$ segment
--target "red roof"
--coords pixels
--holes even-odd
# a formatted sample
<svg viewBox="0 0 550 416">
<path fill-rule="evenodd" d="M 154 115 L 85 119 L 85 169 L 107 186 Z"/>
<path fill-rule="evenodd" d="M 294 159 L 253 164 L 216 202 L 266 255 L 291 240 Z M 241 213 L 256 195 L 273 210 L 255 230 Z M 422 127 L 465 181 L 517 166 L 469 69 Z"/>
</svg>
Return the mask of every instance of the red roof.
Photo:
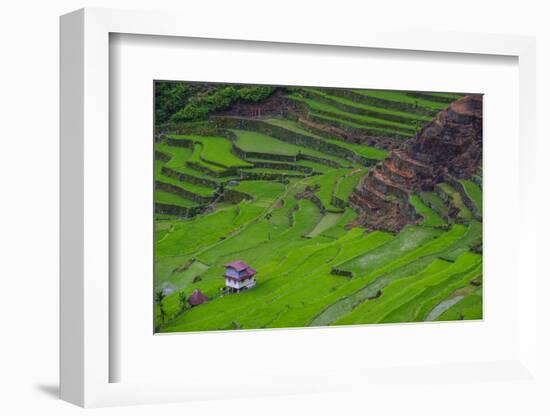
<svg viewBox="0 0 550 416">
<path fill-rule="evenodd" d="M 188 302 L 190 305 L 195 306 L 203 303 L 209 300 L 207 299 L 210 299 L 199 290 L 195 289 L 190 297 L 189 296 Z"/>
<path fill-rule="evenodd" d="M 246 263 L 242 261 L 233 261 L 235 262 L 231 262 L 224 265 L 226 267 L 232 268 L 239 272 L 243 270 L 248 269 L 250 266 Z"/>
</svg>

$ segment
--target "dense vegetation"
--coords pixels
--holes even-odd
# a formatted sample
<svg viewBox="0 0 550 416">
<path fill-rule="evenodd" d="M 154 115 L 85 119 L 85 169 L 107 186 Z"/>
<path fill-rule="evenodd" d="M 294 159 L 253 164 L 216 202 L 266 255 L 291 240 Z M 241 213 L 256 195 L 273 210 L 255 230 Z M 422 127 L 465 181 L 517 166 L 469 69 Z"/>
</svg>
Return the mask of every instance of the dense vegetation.
<svg viewBox="0 0 550 416">
<path fill-rule="evenodd" d="M 210 112 L 226 109 L 233 103 L 238 100 L 250 102 L 258 102 L 263 100 L 273 93 L 276 88 L 268 86 L 229 86 L 221 84 L 200 84 L 176 82 L 155 82 L 155 107 L 156 123 L 161 124 L 170 121 L 193 121 L 205 119 Z"/>
<path fill-rule="evenodd" d="M 398 233 L 372 231 L 350 226 L 358 216 L 348 203 L 349 195 L 373 164 L 387 157 L 390 152 L 376 144 L 350 142 L 326 132 L 347 129 L 403 142 L 459 95 L 360 90 L 290 89 L 285 97 L 306 112 L 307 120 L 327 128 L 315 130 L 301 119 L 270 115 L 262 118 L 262 125 L 238 122 L 226 127 L 215 114 L 237 102 L 261 103 L 275 92 L 274 87 L 172 82 L 156 82 L 154 115 L 161 134 L 156 140 L 155 245 L 155 295 L 157 331 L 165 332 L 191 331 L 469 319 L 482 318 L 482 281 L 481 230 L 482 202 L 480 185 L 472 179 L 440 184 L 432 191 L 411 195 L 409 201 L 416 211 L 417 220 Z M 256 287 L 238 294 L 224 293 L 223 263 L 242 259 L 258 271 Z M 207 303 L 191 308 L 186 301 L 196 288 L 209 297 Z M 161 125 L 175 122 L 189 127 L 189 132 L 162 130 Z M 198 134 L 192 128 L 198 119 L 209 134 Z"/>
</svg>

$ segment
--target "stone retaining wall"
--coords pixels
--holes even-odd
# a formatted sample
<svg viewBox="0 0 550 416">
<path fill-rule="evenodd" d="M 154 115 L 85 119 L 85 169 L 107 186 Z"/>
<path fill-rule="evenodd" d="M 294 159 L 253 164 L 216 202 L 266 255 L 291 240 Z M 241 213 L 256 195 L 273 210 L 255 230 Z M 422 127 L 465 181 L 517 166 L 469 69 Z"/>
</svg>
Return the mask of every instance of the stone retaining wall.
<svg viewBox="0 0 550 416">
<path fill-rule="evenodd" d="M 273 173 L 266 173 L 252 172 L 243 170 L 241 172 L 241 176 L 240 180 L 260 180 L 275 181 L 283 183 L 289 183 L 288 178 L 296 177 L 299 178 L 303 178 L 303 175 L 292 175 Z"/>
<path fill-rule="evenodd" d="M 298 157 L 293 156 L 256 152 L 249 152 L 245 151 L 239 148 L 234 142 L 232 146 L 232 151 L 238 156 L 244 159 L 265 159 L 284 162 L 296 162 Z"/>
<path fill-rule="evenodd" d="M 207 208 L 205 206 L 183 207 L 172 205 L 160 203 L 155 203 L 155 213 L 160 214 L 165 214 L 174 215 L 186 218 L 190 218 L 200 214 Z"/>
<path fill-rule="evenodd" d="M 360 128 L 350 126 L 343 122 L 339 121 L 335 119 L 329 120 L 319 117 L 311 113 L 306 116 L 307 119 L 320 124 L 329 124 L 350 132 L 352 134 L 356 135 L 379 136 L 383 136 L 401 140 L 403 140 L 411 136 L 411 135 L 392 133 L 377 130 L 369 129 L 368 127 Z"/>
<path fill-rule="evenodd" d="M 157 150 L 155 150 L 155 160 L 158 160 L 164 162 L 168 162 L 171 158 L 172 157 L 168 154 Z"/>
<path fill-rule="evenodd" d="M 401 135 L 405 137 L 414 135 L 414 131 L 407 129 L 401 127 L 388 125 L 384 123 L 380 122 L 373 121 L 369 121 L 368 124 L 370 126 L 384 129 L 388 129 L 393 131 L 397 134 Z M 321 110 L 316 110 L 315 112 L 320 115 L 333 118 L 330 123 L 334 122 L 335 118 L 339 119 L 353 123 L 361 124 L 362 122 L 352 117 L 339 114 L 336 117 L 333 112 Z M 377 131 L 377 135 L 392 135 L 392 133 L 381 131 Z M 369 129 L 366 125 L 364 129 Z M 344 126 L 346 124 L 341 124 Z M 324 122 L 327 123 L 327 121 Z"/>
<path fill-rule="evenodd" d="M 216 117 L 217 125 L 226 128 L 241 129 L 255 131 L 298 146 L 307 147 L 357 163 L 365 165 L 371 161 L 364 157 L 359 155 L 354 152 L 331 143 L 326 142 L 318 138 L 296 132 L 258 120 L 233 118 L 229 117 Z"/>
<path fill-rule="evenodd" d="M 310 175 L 313 173 L 313 169 L 309 167 L 295 164 L 285 163 L 277 163 L 266 161 L 253 161 L 254 167 L 259 168 L 273 169 L 290 170 L 302 172 Z"/>
<path fill-rule="evenodd" d="M 175 185 L 159 181 L 155 181 L 155 185 L 156 189 L 164 191 L 181 196 L 181 197 L 186 199 L 191 200 L 199 204 L 204 204 L 209 203 L 212 199 L 212 197 L 208 197 L 196 194 L 192 192 L 185 189 L 179 187 Z"/>
<path fill-rule="evenodd" d="M 336 207 L 341 209 L 345 209 L 348 205 L 348 202 L 345 201 L 339 198 L 334 195 L 332 195 L 332 197 L 331 201 L 332 205 Z"/>
<path fill-rule="evenodd" d="M 171 177 L 180 181 L 208 187 L 216 189 L 219 185 L 217 182 L 204 178 L 186 174 L 172 169 L 165 166 L 160 170 L 166 176 Z"/>
<path fill-rule="evenodd" d="M 410 96 L 410 97 L 422 99 L 434 102 L 449 104 L 457 99 L 445 97 L 432 95 L 430 94 L 419 92 L 406 92 L 406 95 Z"/>
<path fill-rule="evenodd" d="M 246 193 L 231 189 L 224 189 L 223 200 L 225 202 L 236 204 L 242 201 L 243 200 L 252 200 L 253 198 L 252 196 Z"/>
<path fill-rule="evenodd" d="M 354 92 L 354 91 L 346 89 L 326 89 L 327 93 L 349 99 L 353 101 L 365 104 L 412 113 L 420 115 L 433 116 L 437 113 L 437 110 L 432 110 L 411 104 L 374 97 L 369 96 Z"/>
<path fill-rule="evenodd" d="M 424 204 L 434 211 L 435 212 L 442 218 L 447 222 L 449 222 L 449 216 L 445 213 L 441 212 L 430 200 L 423 197 L 421 193 L 419 193 L 418 196 Z"/>
<path fill-rule="evenodd" d="M 398 114 L 377 112 L 377 111 L 366 109 L 345 104 L 317 93 L 309 91 L 305 91 L 305 95 L 315 100 L 332 106 L 346 112 L 361 115 L 365 115 L 378 118 L 384 120 L 407 124 L 411 124 L 413 120 L 409 117 L 405 117 Z M 422 123 L 427 123 L 430 121 L 426 121 Z"/>
<path fill-rule="evenodd" d="M 462 184 L 457 179 L 450 175 L 445 175 L 445 181 L 452 185 L 454 189 L 458 191 L 461 197 L 464 204 L 474 215 L 476 219 L 481 220 L 481 216 L 478 211 L 475 205 L 467 193 Z"/>
</svg>

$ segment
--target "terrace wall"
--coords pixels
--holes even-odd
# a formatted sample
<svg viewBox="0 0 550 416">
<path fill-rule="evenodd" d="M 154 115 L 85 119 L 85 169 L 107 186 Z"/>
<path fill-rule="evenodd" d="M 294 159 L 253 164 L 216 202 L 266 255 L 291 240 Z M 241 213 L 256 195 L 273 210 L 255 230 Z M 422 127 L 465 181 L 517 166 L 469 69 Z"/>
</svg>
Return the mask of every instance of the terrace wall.
<svg viewBox="0 0 550 416">
<path fill-rule="evenodd" d="M 276 173 L 270 173 L 258 172 L 242 170 L 240 173 L 241 177 L 240 180 L 258 180 L 275 181 L 283 183 L 288 183 L 288 178 L 302 178 L 305 176 L 300 174 L 292 175 L 294 174 Z"/>
<path fill-rule="evenodd" d="M 403 142 L 403 138 L 398 138 L 386 136 L 382 136 L 373 134 L 367 134 L 363 131 L 359 132 L 327 124 L 325 120 L 323 123 L 319 123 L 307 118 L 307 114 L 303 116 L 297 119 L 298 125 L 303 129 L 315 135 L 331 139 L 338 139 L 349 143 L 364 144 L 386 150 L 399 147 Z"/>
<path fill-rule="evenodd" d="M 296 162 L 298 157 L 292 156 L 267 153 L 257 152 L 249 152 L 245 151 L 239 147 L 234 143 L 233 143 L 232 147 L 232 151 L 238 156 L 244 159 L 265 159 L 284 162 Z"/>
<path fill-rule="evenodd" d="M 252 200 L 253 198 L 249 194 L 231 189 L 225 189 L 223 195 L 223 200 L 224 202 L 228 202 L 234 204 L 241 202 L 243 200 Z"/>
<path fill-rule="evenodd" d="M 407 124 L 411 124 L 414 120 L 412 118 L 390 113 L 379 112 L 342 103 L 341 102 L 327 97 L 321 94 L 311 91 L 304 91 L 305 95 L 315 100 L 332 106 L 346 112 L 361 115 L 365 115 L 378 118 L 384 120 Z"/>
<path fill-rule="evenodd" d="M 353 127 L 343 121 L 338 120 L 333 118 L 331 120 L 327 120 L 321 117 L 316 116 L 315 114 L 310 113 L 305 116 L 305 118 L 319 124 L 329 124 L 350 132 L 356 135 L 379 136 L 384 136 L 396 139 L 402 140 L 412 136 L 412 133 L 391 133 L 378 130 L 369 129 L 368 127 L 361 128 Z M 332 116 L 331 114 L 325 113 L 325 115 Z M 319 114 L 323 114 L 320 111 Z"/>
<path fill-rule="evenodd" d="M 227 128 L 248 130 L 258 132 L 298 146 L 307 147 L 352 161 L 353 162 L 365 165 L 369 164 L 371 160 L 359 155 L 354 152 L 331 143 L 328 143 L 318 138 L 296 132 L 258 120 L 227 117 L 216 117 L 217 126 Z"/>
<path fill-rule="evenodd" d="M 159 181 L 155 181 L 155 185 L 156 189 L 164 191 L 178 195 L 186 199 L 191 200 L 199 204 L 205 204 L 210 202 L 212 198 L 210 197 L 199 195 L 185 189 L 179 187 L 175 185 Z"/>
<path fill-rule="evenodd" d="M 345 209 L 348 205 L 348 202 L 345 201 L 339 198 L 334 195 L 332 195 L 332 197 L 331 201 L 332 205 L 336 207 L 341 209 Z"/>
<path fill-rule="evenodd" d="M 184 182 L 210 187 L 214 189 L 218 187 L 218 183 L 214 181 L 204 178 L 196 176 L 186 174 L 164 166 L 160 171 L 166 176 L 174 178 Z"/>
<path fill-rule="evenodd" d="M 429 109 L 411 104 L 374 97 L 367 96 L 347 89 L 326 89 L 327 93 L 349 99 L 353 101 L 369 105 L 391 109 L 427 116 L 433 116 L 439 111 Z"/>
<path fill-rule="evenodd" d="M 445 175 L 445 181 L 452 185 L 454 189 L 456 189 L 459 193 L 462 200 L 465 206 L 474 214 L 477 219 L 481 219 L 476 206 L 473 202 L 470 197 L 467 193 L 463 185 L 455 178 L 450 175 Z"/>
<path fill-rule="evenodd" d="M 414 98 L 424 99 L 430 101 L 448 104 L 456 100 L 452 98 L 441 96 L 434 95 L 426 93 L 416 92 L 406 92 L 406 96 L 407 95 Z"/>
<path fill-rule="evenodd" d="M 266 161 L 254 161 L 253 163 L 256 168 L 278 169 L 287 170 L 293 170 L 302 172 L 307 174 L 311 174 L 313 172 L 312 168 L 295 164 L 285 163 L 277 163 Z"/>
<path fill-rule="evenodd" d="M 155 203 L 155 213 L 160 214 L 165 214 L 174 215 L 186 218 L 190 218 L 200 214 L 207 208 L 204 206 L 184 207 L 160 203 Z"/>
</svg>

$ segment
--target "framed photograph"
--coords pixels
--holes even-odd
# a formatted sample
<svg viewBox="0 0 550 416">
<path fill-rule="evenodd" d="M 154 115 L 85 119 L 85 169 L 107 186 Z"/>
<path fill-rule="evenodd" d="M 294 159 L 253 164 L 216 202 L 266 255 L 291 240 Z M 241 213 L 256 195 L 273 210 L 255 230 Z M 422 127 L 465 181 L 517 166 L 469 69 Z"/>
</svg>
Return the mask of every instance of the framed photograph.
<svg viewBox="0 0 550 416">
<path fill-rule="evenodd" d="M 476 320 L 483 319 L 482 302 L 482 150 L 483 110 L 482 94 L 227 84 L 156 80 L 154 84 L 155 104 L 155 332 L 159 333 L 433 321 Z"/>
<path fill-rule="evenodd" d="M 537 391 L 543 387 L 537 362 L 537 283 L 533 175 L 535 167 L 534 39 L 521 37 L 459 33 L 386 32 L 373 28 L 328 35 L 317 25 L 306 36 L 296 28 L 282 32 L 268 24 L 237 36 L 223 22 L 214 29 L 172 14 L 86 9 L 61 17 L 61 398 L 83 407 L 350 390 L 388 394 L 387 386 L 400 391 L 414 386 L 426 393 L 434 382 L 443 385 L 439 401 L 471 388 L 482 389 L 487 400 L 501 396 L 502 387 Z"/>
</svg>

